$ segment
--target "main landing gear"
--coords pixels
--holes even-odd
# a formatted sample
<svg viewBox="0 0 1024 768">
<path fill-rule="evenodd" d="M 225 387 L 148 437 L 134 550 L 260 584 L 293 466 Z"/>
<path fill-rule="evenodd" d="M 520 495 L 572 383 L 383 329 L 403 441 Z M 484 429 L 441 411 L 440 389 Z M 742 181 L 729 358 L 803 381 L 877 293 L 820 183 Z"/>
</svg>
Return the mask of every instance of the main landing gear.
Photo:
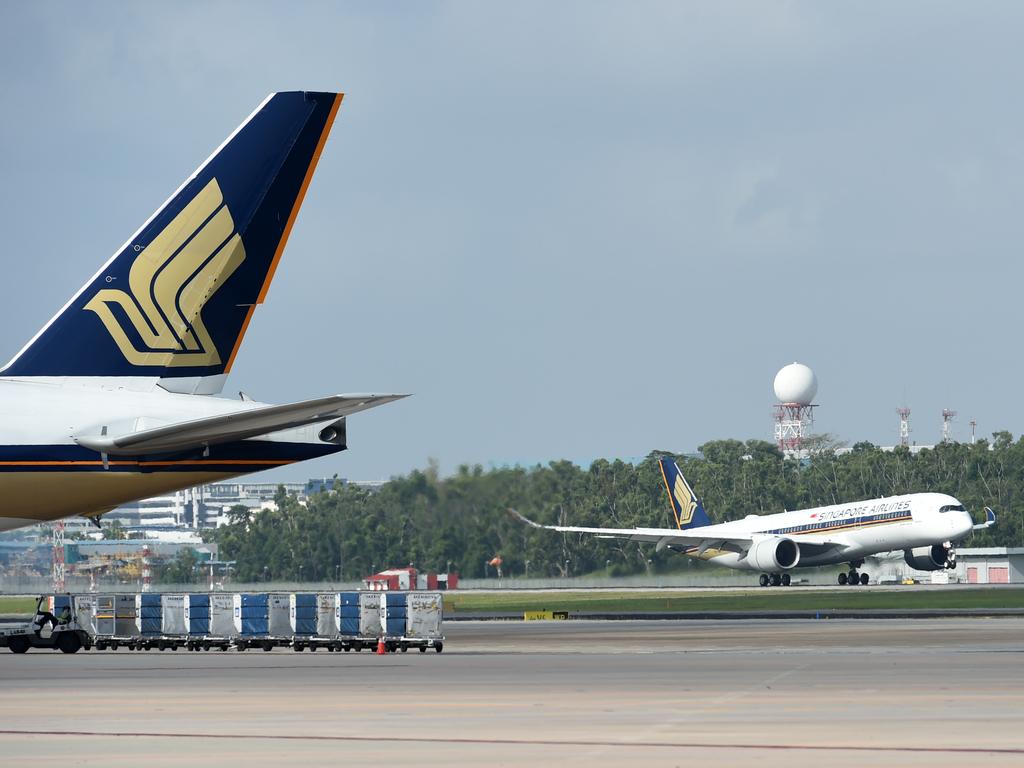
<svg viewBox="0 0 1024 768">
<path fill-rule="evenodd" d="M 761 574 L 759 578 L 759 583 L 761 587 L 772 586 L 790 586 L 791 582 L 791 577 L 789 573 L 774 573 L 770 574 Z"/>
<path fill-rule="evenodd" d="M 866 586 L 869 582 L 869 575 L 866 573 L 859 573 L 857 568 L 863 565 L 863 561 L 852 563 L 848 573 L 840 572 L 837 580 L 839 585 L 847 585 L 856 586 L 861 585 Z"/>
</svg>

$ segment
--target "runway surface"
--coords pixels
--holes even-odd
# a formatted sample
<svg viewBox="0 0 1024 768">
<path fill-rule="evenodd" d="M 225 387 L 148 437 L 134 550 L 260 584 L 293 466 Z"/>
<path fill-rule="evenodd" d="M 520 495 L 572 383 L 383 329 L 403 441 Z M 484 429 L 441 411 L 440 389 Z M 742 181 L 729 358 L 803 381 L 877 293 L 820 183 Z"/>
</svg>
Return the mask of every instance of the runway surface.
<svg viewBox="0 0 1024 768">
<path fill-rule="evenodd" d="M 358 765 L 681 765 L 707 760 L 723 765 L 930 766 L 962 761 L 973 766 L 1024 765 L 1024 619 L 898 621 L 710 621 L 487 623 L 448 624 L 445 653 L 389 655 L 270 652 L 89 652 L 70 656 L 38 650 L 19 657 L 0 650 L 0 751 L 4 764 L 60 758 L 73 765 L 277 765 L 294 762 Z"/>
</svg>

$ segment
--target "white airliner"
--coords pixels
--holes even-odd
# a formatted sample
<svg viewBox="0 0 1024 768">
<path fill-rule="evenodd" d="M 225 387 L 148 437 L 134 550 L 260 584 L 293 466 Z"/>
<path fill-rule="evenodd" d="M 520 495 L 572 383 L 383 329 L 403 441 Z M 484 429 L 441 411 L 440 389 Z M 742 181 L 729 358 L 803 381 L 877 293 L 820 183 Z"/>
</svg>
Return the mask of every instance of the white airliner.
<svg viewBox="0 0 1024 768">
<path fill-rule="evenodd" d="M 270 95 L 56 314 L 0 372 L 0 531 L 78 514 L 98 519 L 104 512 L 129 501 L 341 451 L 346 448 L 346 416 L 404 397 L 390 394 L 335 395 L 281 406 L 211 396 L 220 393 L 256 307 L 263 302 L 343 96 L 337 93 L 289 92 Z M 288 334 L 314 333 L 297 313 Z M 331 286 L 332 297 L 346 286 Z"/>
<path fill-rule="evenodd" d="M 995 513 L 986 507 L 986 522 L 975 526 L 970 514 L 956 498 L 942 493 L 918 493 L 768 515 L 750 515 L 738 521 L 713 524 L 674 460 L 665 457 L 659 460 L 676 527 L 622 529 L 540 525 L 511 510 L 519 519 L 532 526 L 567 533 L 593 534 L 598 537 L 655 543 L 657 552 L 666 548 L 731 568 L 760 572 L 761 586 L 789 586 L 791 569 L 849 563 L 850 571 L 839 573 L 838 584 L 867 585 L 870 575 L 858 571 L 867 556 L 903 549 L 907 564 L 916 569 L 930 571 L 955 567 L 955 545 L 973 531 L 995 525 Z"/>
</svg>

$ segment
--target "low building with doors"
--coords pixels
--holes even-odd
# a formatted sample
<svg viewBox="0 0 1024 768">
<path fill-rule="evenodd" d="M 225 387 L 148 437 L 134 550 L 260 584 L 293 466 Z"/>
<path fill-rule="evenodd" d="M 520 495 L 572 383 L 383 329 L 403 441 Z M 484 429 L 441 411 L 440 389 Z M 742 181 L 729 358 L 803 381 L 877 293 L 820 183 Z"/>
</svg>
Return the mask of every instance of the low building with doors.
<svg viewBox="0 0 1024 768">
<path fill-rule="evenodd" d="M 1024 583 L 1024 547 L 989 547 L 985 548 L 963 548 L 957 550 L 957 566 L 954 572 L 957 582 L 976 584 L 1017 584 Z"/>
</svg>

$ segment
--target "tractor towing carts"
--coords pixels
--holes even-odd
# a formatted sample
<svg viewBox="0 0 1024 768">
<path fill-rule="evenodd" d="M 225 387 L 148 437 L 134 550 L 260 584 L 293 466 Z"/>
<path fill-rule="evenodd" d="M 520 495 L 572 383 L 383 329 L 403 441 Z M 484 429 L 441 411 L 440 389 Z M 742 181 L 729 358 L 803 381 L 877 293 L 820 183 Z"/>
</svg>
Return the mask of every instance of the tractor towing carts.
<svg viewBox="0 0 1024 768">
<path fill-rule="evenodd" d="M 47 597 L 41 597 L 37 601 L 35 615 L 29 623 L 9 629 L 0 629 L 0 647 L 7 647 L 14 653 L 20 654 L 26 652 L 31 648 L 37 648 L 59 650 L 65 653 L 72 654 L 83 648 L 89 649 L 92 644 L 89 634 L 82 628 L 68 607 L 57 617 L 43 607 Z M 49 625 L 49 632 L 45 631 Z"/>
</svg>

